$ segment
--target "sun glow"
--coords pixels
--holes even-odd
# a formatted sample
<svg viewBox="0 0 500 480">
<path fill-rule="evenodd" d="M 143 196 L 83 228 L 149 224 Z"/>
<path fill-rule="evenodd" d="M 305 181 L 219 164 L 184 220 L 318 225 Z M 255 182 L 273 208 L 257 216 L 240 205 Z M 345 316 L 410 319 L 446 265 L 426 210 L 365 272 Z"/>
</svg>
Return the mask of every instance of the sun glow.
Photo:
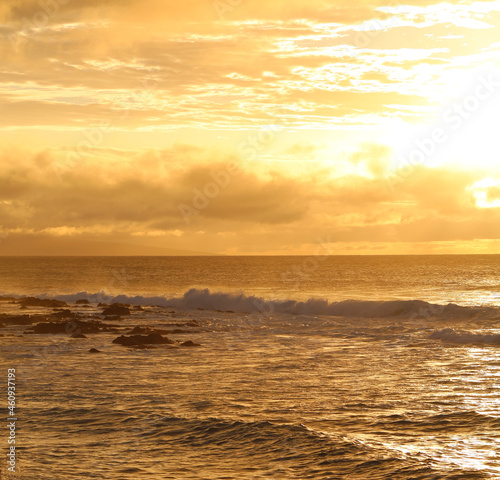
<svg viewBox="0 0 500 480">
<path fill-rule="evenodd" d="M 476 205 L 481 208 L 500 208 L 500 179 L 494 178 L 486 178 L 479 181 L 470 187 L 476 202 Z"/>
</svg>

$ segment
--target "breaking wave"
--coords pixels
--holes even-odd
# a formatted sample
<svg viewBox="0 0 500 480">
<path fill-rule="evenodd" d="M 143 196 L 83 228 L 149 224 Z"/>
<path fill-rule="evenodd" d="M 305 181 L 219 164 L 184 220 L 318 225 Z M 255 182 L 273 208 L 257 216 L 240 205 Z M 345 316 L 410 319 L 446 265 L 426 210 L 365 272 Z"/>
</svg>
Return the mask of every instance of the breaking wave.
<svg viewBox="0 0 500 480">
<path fill-rule="evenodd" d="M 462 306 L 451 303 L 444 305 L 434 304 L 421 300 L 396 300 L 384 301 L 362 300 L 329 301 L 324 299 L 312 298 L 302 301 L 292 299 L 288 300 L 268 299 L 243 293 L 212 292 L 208 289 L 198 289 L 192 288 L 180 296 L 169 297 L 163 296 L 146 296 L 110 295 L 102 291 L 98 293 L 80 292 L 74 294 L 58 295 L 39 295 L 40 298 L 53 298 L 71 303 L 85 299 L 92 303 L 125 303 L 134 305 L 221 311 L 269 316 L 275 314 L 310 315 L 320 315 L 344 317 L 375 318 L 400 317 L 420 319 L 433 318 L 468 319 L 473 318 L 496 317 L 500 316 L 500 311 L 496 307 Z"/>
<path fill-rule="evenodd" d="M 456 331 L 451 328 L 446 328 L 441 330 L 437 330 L 432 333 L 429 338 L 442 341 L 448 343 L 460 344 L 465 345 L 471 344 L 494 345 L 500 345 L 500 334 L 488 334 L 474 333 L 467 331 Z"/>
</svg>

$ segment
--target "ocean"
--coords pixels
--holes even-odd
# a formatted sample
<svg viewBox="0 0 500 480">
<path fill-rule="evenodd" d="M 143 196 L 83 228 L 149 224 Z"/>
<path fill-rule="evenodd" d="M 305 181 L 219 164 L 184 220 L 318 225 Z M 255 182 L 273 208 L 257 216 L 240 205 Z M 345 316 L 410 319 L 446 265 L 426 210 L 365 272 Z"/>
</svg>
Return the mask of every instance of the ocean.
<svg viewBox="0 0 500 480">
<path fill-rule="evenodd" d="M 4 383 L 2 410 L 7 418 L 7 371 L 15 369 L 16 480 L 108 479 L 113 480 L 158 479 L 475 479 L 500 478 L 500 326 L 500 255 L 449 256 L 185 257 L 0 257 L 0 361 Z M 122 336 L 131 337 L 133 328 L 141 332 L 162 331 L 172 342 L 139 348 L 112 342 Z M 3 459 L 7 458 L 9 433 L 6 425 L 0 438 Z M 35 325 L 62 326 L 61 333 L 39 333 Z M 106 307 L 118 302 L 124 314 L 105 316 Z M 86 331 L 87 322 L 100 322 L 100 332 Z M 0 468 L 8 479 L 7 461 Z"/>
</svg>

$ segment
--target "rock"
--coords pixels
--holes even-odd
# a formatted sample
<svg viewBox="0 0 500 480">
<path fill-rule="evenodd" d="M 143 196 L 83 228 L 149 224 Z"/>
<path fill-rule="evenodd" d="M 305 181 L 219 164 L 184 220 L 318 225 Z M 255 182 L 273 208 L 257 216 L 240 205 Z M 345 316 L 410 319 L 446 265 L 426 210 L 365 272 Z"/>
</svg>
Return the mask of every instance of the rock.
<svg viewBox="0 0 500 480">
<path fill-rule="evenodd" d="M 15 301 L 16 299 L 14 297 L 6 296 L 0 296 L 0 301 L 16 302 Z"/>
<path fill-rule="evenodd" d="M 89 351 L 89 353 L 103 353 L 100 350 L 93 348 L 92 347 Z"/>
<path fill-rule="evenodd" d="M 27 306 L 23 305 L 20 307 L 20 310 L 26 310 L 29 308 Z"/>
<path fill-rule="evenodd" d="M 146 327 L 136 326 L 131 331 L 126 334 L 128 335 L 132 335 L 141 334 L 145 335 L 154 334 L 161 334 L 159 335 L 167 334 L 171 333 L 171 332 L 167 330 L 155 329 L 151 329 L 150 327 Z"/>
<path fill-rule="evenodd" d="M 189 340 L 180 344 L 181 347 L 198 347 L 202 345 L 200 344 L 195 343 L 190 340 Z"/>
<path fill-rule="evenodd" d="M 52 308 L 63 307 L 67 306 L 66 302 L 61 301 L 53 299 L 41 299 L 33 297 L 25 297 L 27 298 L 22 298 L 17 301 L 17 303 L 26 306 L 36 306 L 47 307 Z"/>
<path fill-rule="evenodd" d="M 66 322 L 57 322 L 59 323 L 51 322 L 48 323 L 44 322 L 42 323 L 38 323 L 34 328 L 34 333 L 39 334 L 49 334 L 70 333 L 66 330 L 68 323 Z"/>
<path fill-rule="evenodd" d="M 72 335 L 71 338 L 78 339 L 86 339 L 87 337 L 83 334 L 76 334 L 76 333 Z"/>
<path fill-rule="evenodd" d="M 144 335 L 155 334 L 165 335 L 174 334 L 197 333 L 196 331 L 183 329 L 163 330 L 165 329 L 153 329 L 149 327 L 136 326 L 130 331 L 125 334 L 129 335 L 133 335 L 140 334 Z"/>
<path fill-rule="evenodd" d="M 127 337 L 123 335 L 113 340 L 113 343 L 128 346 L 142 345 L 161 344 L 172 344 L 176 343 L 167 337 L 164 337 L 160 334 L 156 333 L 152 333 L 148 335 L 134 335 Z"/>
<path fill-rule="evenodd" d="M 97 307 L 98 306 L 100 308 L 104 308 L 109 306 L 108 304 L 104 303 L 98 303 Z"/>
<path fill-rule="evenodd" d="M 76 317 L 76 315 L 68 309 L 64 309 L 66 310 L 58 310 L 51 314 L 52 317 L 63 318 L 72 318 Z"/>
<path fill-rule="evenodd" d="M 80 299 L 76 301 L 76 304 L 79 305 L 88 305 L 90 302 L 86 299 Z"/>
<path fill-rule="evenodd" d="M 133 307 L 133 310 L 140 311 L 144 311 L 144 309 L 139 305 L 137 305 Z"/>
<path fill-rule="evenodd" d="M 0 318 L 5 325 L 30 325 L 42 319 L 46 319 L 47 317 L 43 315 L 11 315 L 3 314 Z"/>
<path fill-rule="evenodd" d="M 135 326 L 131 331 L 127 332 L 127 335 L 146 334 L 147 334 L 151 333 L 151 329 L 148 327 Z"/>
<path fill-rule="evenodd" d="M 115 316 L 130 315 L 130 310 L 128 307 L 118 304 L 112 304 L 112 305 L 104 309 L 105 310 L 101 313 L 105 316 Z"/>
<path fill-rule="evenodd" d="M 72 321 L 60 322 L 39 323 L 34 326 L 34 334 L 57 334 L 64 333 L 72 335 L 76 335 L 88 333 L 110 332 L 114 330 L 108 326 L 103 324 L 100 322 L 95 320 L 86 322 L 81 320 L 70 320 Z"/>
</svg>

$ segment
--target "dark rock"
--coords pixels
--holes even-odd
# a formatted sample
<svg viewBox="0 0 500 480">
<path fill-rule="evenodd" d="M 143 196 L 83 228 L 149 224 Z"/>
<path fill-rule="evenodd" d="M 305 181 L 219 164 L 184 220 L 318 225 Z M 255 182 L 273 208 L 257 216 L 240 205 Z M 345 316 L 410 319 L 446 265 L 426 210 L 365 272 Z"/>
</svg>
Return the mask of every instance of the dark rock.
<svg viewBox="0 0 500 480">
<path fill-rule="evenodd" d="M 76 304 L 79 305 L 88 305 L 90 302 L 86 299 L 80 299 L 76 301 Z"/>
<path fill-rule="evenodd" d="M 64 309 L 66 310 L 58 310 L 51 314 L 52 317 L 63 318 L 73 318 L 77 316 L 68 309 Z"/>
<path fill-rule="evenodd" d="M 27 298 L 22 298 L 17 301 L 17 303 L 22 305 L 29 306 L 36 306 L 47 307 L 52 308 L 63 307 L 67 306 L 66 302 L 61 301 L 53 299 L 41 299 L 33 297 L 25 297 Z"/>
<path fill-rule="evenodd" d="M 29 308 L 27 306 L 23 305 L 20 307 L 20 310 L 26 310 Z"/>
<path fill-rule="evenodd" d="M 135 326 L 132 330 L 127 333 L 128 335 L 143 334 L 147 334 L 151 333 L 151 329 L 148 327 Z"/>
<path fill-rule="evenodd" d="M 34 333 L 39 334 L 52 334 L 67 333 L 66 328 L 68 322 L 59 322 L 57 323 L 53 322 L 47 323 L 38 323 L 34 328 Z"/>
<path fill-rule="evenodd" d="M 109 306 L 108 304 L 104 303 L 98 303 L 98 307 L 100 308 L 104 308 Z"/>
<path fill-rule="evenodd" d="M 43 315 L 11 315 L 3 314 L 0 318 L 5 325 L 30 325 L 42 319 L 46 319 L 47 317 Z"/>
<path fill-rule="evenodd" d="M 202 345 L 195 343 L 190 340 L 189 340 L 180 344 L 181 347 L 198 347 Z"/>
<path fill-rule="evenodd" d="M 195 332 L 188 330 L 179 329 L 175 329 L 170 332 L 172 334 L 176 334 L 191 333 L 195 333 Z"/>
<path fill-rule="evenodd" d="M 65 322 L 58 322 L 40 323 L 34 326 L 34 333 L 39 334 L 59 334 L 64 333 L 72 335 L 105 332 L 109 332 L 113 330 L 110 327 L 105 325 L 100 322 L 95 320 L 86 322 L 81 320 L 73 320 Z"/>
<path fill-rule="evenodd" d="M 92 347 L 89 351 L 89 353 L 103 353 L 100 350 L 93 348 Z"/>
<path fill-rule="evenodd" d="M 83 334 L 76 334 L 76 333 L 72 335 L 71 338 L 78 339 L 86 339 L 87 337 Z"/>
<path fill-rule="evenodd" d="M 15 301 L 16 299 L 14 297 L 4 296 L 0 296 L 0 301 L 16 302 Z"/>
<path fill-rule="evenodd" d="M 140 311 L 144 311 L 144 309 L 139 305 L 137 305 L 133 307 L 133 310 Z"/>
<path fill-rule="evenodd" d="M 160 334 L 156 333 L 152 333 L 148 335 L 134 335 L 127 337 L 123 335 L 113 340 L 113 343 L 128 346 L 140 345 L 163 344 L 174 344 L 175 342 L 168 338 L 164 337 Z"/>
<path fill-rule="evenodd" d="M 130 310 L 128 307 L 118 304 L 112 304 L 112 305 L 104 309 L 105 310 L 101 313 L 105 316 L 115 316 L 130 315 Z"/>
<path fill-rule="evenodd" d="M 150 327 L 146 327 L 136 326 L 131 331 L 126 334 L 128 335 L 132 335 L 141 334 L 146 335 L 153 334 L 153 333 L 162 335 L 171 333 L 171 332 L 167 330 L 155 329 L 151 329 Z"/>
</svg>

